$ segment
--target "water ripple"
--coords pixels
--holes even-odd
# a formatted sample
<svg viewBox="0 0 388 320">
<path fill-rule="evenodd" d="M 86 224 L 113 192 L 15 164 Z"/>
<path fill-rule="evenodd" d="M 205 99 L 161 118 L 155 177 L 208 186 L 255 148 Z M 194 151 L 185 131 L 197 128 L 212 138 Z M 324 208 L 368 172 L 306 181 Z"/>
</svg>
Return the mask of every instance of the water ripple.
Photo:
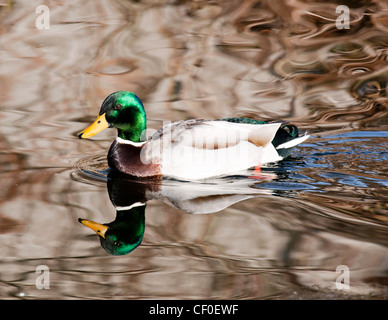
<svg viewBox="0 0 388 320">
<path fill-rule="evenodd" d="M 1 299 L 132 299 L 179 298 L 197 299 L 318 298 L 387 298 L 387 248 L 388 204 L 387 132 L 388 128 L 387 77 L 388 44 L 386 3 L 382 1 L 333 1 L 329 2 L 268 0 L 258 1 L 161 1 L 121 1 L 107 0 L 96 5 L 95 1 L 85 1 L 81 7 L 72 1 L 50 2 L 51 27 L 48 31 L 35 29 L 35 4 L 7 8 L 1 3 L 0 74 L 1 95 L 0 162 L 0 234 L 2 243 L 0 269 Z M 157 128 L 165 120 L 239 116 L 290 121 L 314 135 L 286 160 L 262 169 L 271 179 L 253 180 L 249 171 L 233 176 L 190 185 L 174 180 L 163 181 L 173 195 L 193 196 L 194 191 L 249 193 L 248 197 L 237 197 L 212 214 L 187 214 L 178 199 L 154 198 L 147 204 L 146 227 L 142 244 L 127 256 L 110 257 L 101 247 L 98 237 L 78 223 L 79 216 L 107 223 L 116 215 L 107 191 L 108 174 L 106 154 L 115 133 L 107 132 L 94 139 L 79 141 L 77 135 L 95 116 L 102 101 L 111 92 L 124 89 L 135 91 L 145 103 L 150 126 Z M 345 294 L 335 288 L 336 266 L 346 264 L 351 270 L 351 289 Z M 49 265 L 52 279 L 50 290 L 35 289 L 36 265 Z M 350 9 L 350 30 L 338 30 L 335 26 L 337 5 L 347 5 Z M 207 201 L 205 209 L 213 209 Z"/>
</svg>

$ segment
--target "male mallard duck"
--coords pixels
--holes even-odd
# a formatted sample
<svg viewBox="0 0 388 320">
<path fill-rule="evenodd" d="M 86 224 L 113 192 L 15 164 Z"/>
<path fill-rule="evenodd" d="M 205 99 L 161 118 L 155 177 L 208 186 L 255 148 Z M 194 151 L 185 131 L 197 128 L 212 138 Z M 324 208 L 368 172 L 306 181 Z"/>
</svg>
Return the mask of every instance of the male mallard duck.
<svg viewBox="0 0 388 320">
<path fill-rule="evenodd" d="M 299 136 L 299 129 L 293 125 L 283 125 L 279 122 L 271 123 L 245 118 L 229 118 L 213 120 L 187 120 L 170 123 L 164 126 L 156 132 L 147 140 L 145 134 L 147 118 L 142 102 L 134 93 L 126 91 L 119 91 L 109 95 L 103 102 L 98 116 L 94 123 L 80 133 L 79 138 L 88 138 L 109 127 L 115 127 L 118 131 L 118 136 L 112 144 L 108 154 L 108 161 L 109 167 L 130 175 L 138 177 L 154 177 L 169 176 L 186 180 L 199 179 L 222 175 L 226 175 L 267 163 L 281 160 L 288 156 L 294 147 L 307 139 L 308 135 Z"/>
</svg>

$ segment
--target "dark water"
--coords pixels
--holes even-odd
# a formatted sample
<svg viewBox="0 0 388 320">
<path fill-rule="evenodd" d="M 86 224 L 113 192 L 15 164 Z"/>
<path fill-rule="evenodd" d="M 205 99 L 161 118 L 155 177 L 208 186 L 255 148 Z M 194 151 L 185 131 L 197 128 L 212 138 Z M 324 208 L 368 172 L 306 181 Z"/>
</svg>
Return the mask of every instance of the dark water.
<svg viewBox="0 0 388 320">
<path fill-rule="evenodd" d="M 50 3 L 50 30 L 38 30 L 35 25 L 37 1 L 18 1 L 0 5 L 0 180 L 0 299 L 143 299 L 147 298 L 242 299 L 345 299 L 349 298 L 388 299 L 388 75 L 388 7 L 385 1 L 272 1 L 98 1 L 85 1 L 82 6 L 72 1 Z M 151 128 L 158 128 L 164 120 L 249 116 L 258 119 L 280 119 L 292 122 L 313 135 L 285 161 L 264 167 L 259 178 L 249 171 L 230 177 L 214 178 L 202 183 L 165 180 L 161 185 L 107 178 L 105 155 L 116 132 L 108 130 L 89 140 L 79 140 L 76 135 L 94 119 L 105 96 L 118 89 L 135 91 L 144 101 Z M 146 202 L 144 236 L 140 245 L 128 255 L 112 256 L 102 249 L 97 234 L 78 223 L 79 217 L 108 224 L 116 219 L 116 205 L 126 205 L 139 200 Z M 338 4 L 350 7 L 350 28 L 340 30 L 335 26 Z M 36 285 L 38 265 L 49 267 L 50 288 L 39 290 Z M 338 289 L 339 265 L 349 269 L 349 288 Z M 123 194 L 111 190 L 126 190 Z"/>
</svg>

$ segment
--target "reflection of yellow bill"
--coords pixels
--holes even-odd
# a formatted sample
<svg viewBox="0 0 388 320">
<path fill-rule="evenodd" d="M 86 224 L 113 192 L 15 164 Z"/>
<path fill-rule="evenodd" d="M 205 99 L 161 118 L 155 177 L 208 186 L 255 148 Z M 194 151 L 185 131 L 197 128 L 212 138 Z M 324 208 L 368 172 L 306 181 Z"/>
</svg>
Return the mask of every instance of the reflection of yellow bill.
<svg viewBox="0 0 388 320">
<path fill-rule="evenodd" d="M 89 138 L 100 132 L 109 127 L 109 123 L 106 120 L 105 113 L 101 115 L 97 117 L 97 118 L 90 126 L 85 129 L 79 134 L 79 138 Z"/>
<path fill-rule="evenodd" d="M 79 222 L 88 227 L 94 231 L 100 236 L 104 238 L 105 238 L 105 234 L 108 228 L 108 226 L 102 224 L 89 220 L 83 219 L 79 219 Z"/>
</svg>

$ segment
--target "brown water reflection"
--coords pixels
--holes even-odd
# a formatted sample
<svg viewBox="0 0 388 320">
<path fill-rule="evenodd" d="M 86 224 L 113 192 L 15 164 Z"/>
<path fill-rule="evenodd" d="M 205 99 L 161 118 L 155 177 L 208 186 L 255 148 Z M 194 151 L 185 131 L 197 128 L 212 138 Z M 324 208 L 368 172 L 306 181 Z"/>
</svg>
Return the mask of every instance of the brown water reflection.
<svg viewBox="0 0 388 320">
<path fill-rule="evenodd" d="M 388 180 L 387 89 L 388 7 L 385 1 L 163 1 L 105 1 L 84 1 L 82 7 L 72 1 L 50 2 L 50 30 L 37 30 L 35 25 L 37 1 L 16 1 L 12 8 L 0 2 L 0 177 L 0 297 L 4 299 L 143 298 L 268 298 L 279 299 L 387 298 Z M 145 234 L 141 245 L 127 256 L 111 257 L 101 247 L 96 235 L 78 223 L 78 217 L 104 222 L 115 220 L 115 211 L 106 188 L 105 155 L 115 134 L 110 130 L 89 141 L 79 141 L 75 135 L 92 120 L 105 96 L 116 90 L 132 90 L 143 99 L 152 128 L 158 128 L 163 121 L 193 118 L 217 118 L 240 115 L 258 118 L 290 120 L 312 133 L 312 137 L 287 160 L 263 170 L 277 177 L 238 187 L 239 192 L 256 190 L 258 194 L 211 214 L 188 214 L 160 198 L 147 202 Z M 338 30 L 335 25 L 337 4 L 350 7 L 350 29 Z M 37 265 L 50 267 L 50 290 L 38 290 L 35 285 Z M 338 265 L 347 265 L 350 271 L 350 290 L 338 290 L 335 284 Z M 246 181 L 247 174 L 215 182 L 214 189 Z"/>
</svg>

